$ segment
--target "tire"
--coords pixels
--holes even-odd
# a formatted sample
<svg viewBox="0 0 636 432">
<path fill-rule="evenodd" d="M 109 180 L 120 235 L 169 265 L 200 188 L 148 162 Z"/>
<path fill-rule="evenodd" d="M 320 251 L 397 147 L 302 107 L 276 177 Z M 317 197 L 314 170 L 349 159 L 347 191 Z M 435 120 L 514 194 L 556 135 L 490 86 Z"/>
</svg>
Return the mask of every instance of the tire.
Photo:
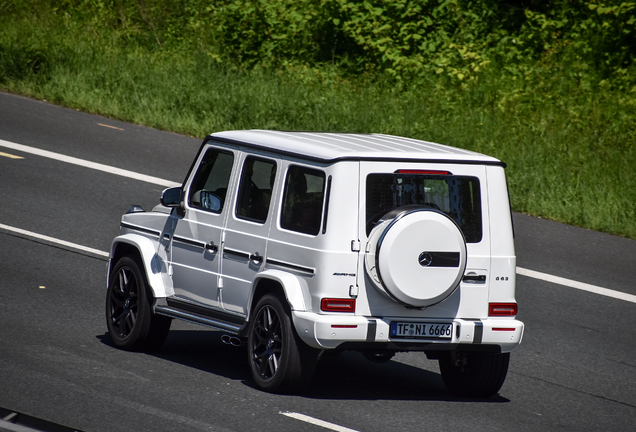
<svg viewBox="0 0 636 432">
<path fill-rule="evenodd" d="M 497 393 L 505 381 L 509 365 L 510 353 L 496 354 L 477 352 L 467 352 L 463 353 L 449 352 L 440 356 L 439 361 L 440 370 L 444 383 L 451 393 L 463 397 L 487 398 Z"/>
<path fill-rule="evenodd" d="M 317 360 L 317 351 L 306 345 L 297 335 L 293 326 L 288 310 L 278 296 L 271 294 L 267 294 L 258 301 L 249 324 L 248 339 L 248 359 L 252 376 L 257 386 L 265 391 L 275 393 L 293 393 L 302 389 L 311 381 Z"/>
<path fill-rule="evenodd" d="M 152 351 L 160 348 L 167 336 L 171 323 L 171 319 L 167 317 L 153 314 L 151 309 L 152 297 L 142 267 L 134 256 L 125 256 L 117 262 L 110 276 L 106 299 L 106 320 L 109 333 L 114 345 L 121 349 L 132 351 Z"/>
<path fill-rule="evenodd" d="M 402 206 L 382 216 L 369 235 L 368 251 L 365 255 L 365 269 L 369 280 L 382 292 L 392 299 L 406 306 L 419 308 L 432 306 L 445 300 L 457 289 L 464 274 L 467 258 L 467 250 L 464 236 L 457 223 L 447 215 L 431 207 L 419 206 Z"/>
</svg>

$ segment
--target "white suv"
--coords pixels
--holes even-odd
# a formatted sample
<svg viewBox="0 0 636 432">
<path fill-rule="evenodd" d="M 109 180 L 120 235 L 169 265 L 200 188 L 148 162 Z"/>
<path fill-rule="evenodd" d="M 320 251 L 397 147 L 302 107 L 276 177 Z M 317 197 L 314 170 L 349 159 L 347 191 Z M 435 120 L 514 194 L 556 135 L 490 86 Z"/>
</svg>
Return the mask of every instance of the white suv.
<svg viewBox="0 0 636 432">
<path fill-rule="evenodd" d="M 121 219 L 121 234 L 113 240 L 108 269 L 106 312 L 108 330 L 115 346 L 130 350 L 156 350 L 165 340 L 173 317 L 223 330 L 225 343 L 247 344 L 248 360 L 255 384 L 270 392 L 294 392 L 309 382 L 322 350 L 357 350 L 374 362 L 389 361 L 396 352 L 421 351 L 439 362 L 442 378 L 450 391 L 460 396 L 485 397 L 495 394 L 506 379 L 510 353 L 521 343 L 524 326 L 516 317 L 513 229 L 503 163 L 491 157 L 443 145 L 387 135 L 265 131 L 255 130 L 214 133 L 206 138 L 182 186 L 163 191 L 160 205 L 149 213 L 134 205 Z"/>
</svg>

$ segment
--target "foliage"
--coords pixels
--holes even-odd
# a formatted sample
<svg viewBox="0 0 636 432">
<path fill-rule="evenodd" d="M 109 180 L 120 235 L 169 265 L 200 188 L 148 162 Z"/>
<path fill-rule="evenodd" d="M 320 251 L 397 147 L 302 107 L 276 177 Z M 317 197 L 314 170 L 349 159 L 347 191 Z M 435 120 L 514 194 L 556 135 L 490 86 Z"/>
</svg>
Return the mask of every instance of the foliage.
<svg viewBox="0 0 636 432">
<path fill-rule="evenodd" d="M 490 154 L 507 162 L 512 205 L 515 210 L 636 238 L 636 178 L 632 173 L 636 164 L 636 1 L 602 0 L 295 0 L 0 0 L 0 88 L 80 109 L 159 128 L 200 136 L 216 130 L 259 128 L 391 133 L 444 143 Z"/>
<path fill-rule="evenodd" d="M 525 10 L 527 19 L 518 38 L 525 49 L 561 65 L 572 67 L 571 71 L 587 82 L 597 82 L 609 79 L 615 80 L 622 86 L 636 84 L 636 78 L 633 73 L 636 56 L 636 2 L 620 2 L 616 0 L 592 1 L 558 2 L 550 13 L 544 13 Z"/>
<path fill-rule="evenodd" d="M 78 24 L 93 32 L 110 31 L 114 43 L 139 45 L 149 49 L 202 49 L 215 60 L 238 68 L 260 66 L 278 68 L 294 64 L 315 66 L 326 63 L 337 64 L 347 73 L 382 72 L 400 81 L 426 78 L 432 74 L 440 74 L 457 83 L 475 80 L 486 65 L 493 64 L 515 75 L 535 73 L 537 62 L 572 65 L 573 71 L 589 83 L 618 80 L 621 86 L 635 85 L 636 77 L 632 72 L 636 53 L 636 2 L 617 0 L 522 0 L 511 3 L 493 0 L 215 0 L 9 0 L 2 7 L 13 14 L 36 15 L 46 19 L 64 19 L 67 25 Z"/>
</svg>

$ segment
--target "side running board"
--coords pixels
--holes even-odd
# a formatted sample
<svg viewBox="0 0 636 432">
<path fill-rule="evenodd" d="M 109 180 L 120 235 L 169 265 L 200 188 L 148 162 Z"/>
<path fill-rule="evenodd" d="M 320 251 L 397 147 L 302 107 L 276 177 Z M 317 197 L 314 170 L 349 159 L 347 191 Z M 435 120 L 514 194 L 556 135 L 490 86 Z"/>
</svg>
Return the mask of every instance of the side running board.
<svg viewBox="0 0 636 432">
<path fill-rule="evenodd" d="M 246 322 L 244 317 L 239 316 L 175 298 L 156 299 L 153 308 L 155 313 L 173 318 L 179 319 L 206 326 L 222 330 L 233 335 L 238 335 L 245 326 Z"/>
</svg>

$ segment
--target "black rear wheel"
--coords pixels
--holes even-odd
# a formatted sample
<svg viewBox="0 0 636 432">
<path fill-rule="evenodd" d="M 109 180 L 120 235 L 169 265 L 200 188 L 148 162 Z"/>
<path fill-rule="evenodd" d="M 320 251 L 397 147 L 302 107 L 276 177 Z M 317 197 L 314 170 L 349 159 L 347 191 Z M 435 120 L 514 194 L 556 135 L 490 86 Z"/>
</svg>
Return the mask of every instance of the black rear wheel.
<svg viewBox="0 0 636 432">
<path fill-rule="evenodd" d="M 151 351 L 159 348 L 166 339 L 171 323 L 171 319 L 167 317 L 153 314 L 151 308 L 152 297 L 146 282 L 145 274 L 136 257 L 125 256 L 117 262 L 110 276 L 106 302 L 106 315 L 108 331 L 115 346 L 122 349 L 134 351 Z"/>
<path fill-rule="evenodd" d="M 464 397 L 490 397 L 497 393 L 505 381 L 508 369 L 510 353 L 496 354 L 477 352 L 448 352 L 442 354 L 439 359 L 440 370 L 444 383 L 453 394 Z"/>
<path fill-rule="evenodd" d="M 248 357 L 252 376 L 257 386 L 266 391 L 280 393 L 292 393 L 300 390 L 311 381 L 317 360 L 317 351 L 306 345 L 296 334 L 289 313 L 277 295 L 267 294 L 258 301 L 250 321 L 248 337 Z"/>
</svg>

